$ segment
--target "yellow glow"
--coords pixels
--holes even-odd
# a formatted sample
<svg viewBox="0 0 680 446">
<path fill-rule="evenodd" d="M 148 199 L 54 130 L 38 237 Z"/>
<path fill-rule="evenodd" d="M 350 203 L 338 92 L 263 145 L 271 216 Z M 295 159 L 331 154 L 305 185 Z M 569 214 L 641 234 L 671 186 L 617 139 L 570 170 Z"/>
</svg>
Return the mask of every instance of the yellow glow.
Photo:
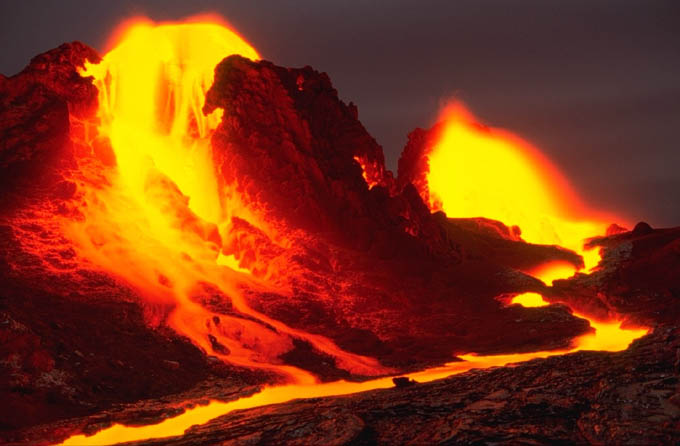
<svg viewBox="0 0 680 446">
<path fill-rule="evenodd" d="M 291 384 L 264 388 L 260 393 L 231 402 L 211 401 L 208 405 L 195 407 L 180 415 L 151 426 L 113 426 L 92 436 L 76 435 L 65 441 L 63 445 L 101 445 L 181 435 L 190 426 L 203 424 L 230 411 L 306 398 L 339 395 L 394 386 L 390 376 L 360 383 L 348 382 L 319 383 L 311 373 L 280 363 L 279 356 L 291 348 L 293 336 L 309 341 L 315 348 L 333 357 L 339 367 L 356 374 L 375 376 L 393 373 L 373 359 L 345 352 L 324 337 L 295 330 L 248 308 L 238 285 L 265 286 L 237 261 L 235 253 L 223 253 L 221 245 L 233 215 L 244 216 L 261 230 L 269 227 L 234 190 L 219 190 L 209 140 L 220 115 L 203 116 L 201 112 L 206 90 L 211 85 L 214 65 L 231 53 L 257 59 L 256 51 L 226 27 L 204 23 L 155 25 L 141 21 L 126 28 L 113 50 L 106 54 L 100 65 L 88 65 L 83 75 L 92 75 L 100 92 L 100 132 L 110 139 L 117 162 L 115 175 L 91 174 L 103 182 L 83 187 L 82 221 L 64 223 L 66 235 L 73 241 L 82 257 L 141 291 L 147 300 L 172 304 L 174 311 L 163 321 L 210 353 L 236 365 L 269 370 L 288 377 Z M 560 179 L 549 175 L 555 172 L 535 154 L 529 155 L 519 143 L 476 128 L 464 119 L 452 119 L 430 158 L 430 189 L 432 201 L 439 200 L 449 216 L 485 216 L 521 226 L 525 241 L 560 244 L 580 252 L 581 239 L 604 232 L 602 223 L 568 219 L 561 206 L 566 200 Z M 618 323 L 591 323 L 597 332 L 577 339 L 574 350 L 488 356 L 462 355 L 463 360 L 408 375 L 421 383 L 477 368 L 484 368 L 585 349 L 621 350 L 647 330 L 621 330 Z M 240 312 L 247 313 L 265 324 L 211 312 L 200 304 L 203 283 L 214 285 Z M 574 271 L 560 266 L 534 274 L 547 282 Z M 545 304 L 539 296 L 514 298 L 527 305 Z M 230 350 L 228 354 L 213 350 L 208 334 Z M 589 267 L 597 260 L 597 255 L 585 260 Z"/>
<path fill-rule="evenodd" d="M 630 344 L 634 340 L 648 333 L 648 328 L 621 328 L 622 321 L 597 321 L 585 315 L 578 313 L 572 313 L 576 316 L 588 320 L 591 326 L 595 329 L 595 333 L 581 336 L 573 341 L 574 347 L 571 351 L 587 350 L 608 351 L 612 352 L 625 350 Z M 540 294 L 534 293 L 523 293 L 513 298 L 511 304 L 519 304 L 526 307 L 540 307 L 549 305 Z"/>
<path fill-rule="evenodd" d="M 426 199 L 434 209 L 442 209 L 448 216 L 465 218 L 484 217 L 501 221 L 509 226 L 519 225 L 524 240 L 531 243 L 559 245 L 581 254 L 588 270 L 596 266 L 599 261 L 599 254 L 596 250 L 584 251 L 583 246 L 584 239 L 605 233 L 608 223 L 594 218 L 581 216 L 582 208 L 565 179 L 536 149 L 510 133 L 497 129 L 482 128 L 474 122 L 474 118 L 458 103 L 448 108 L 443 117 L 445 124 L 439 139 L 429 155 L 429 172 L 427 176 L 429 195 Z"/>
<path fill-rule="evenodd" d="M 514 297 L 512 300 L 512 304 L 519 304 L 525 307 L 540 307 L 549 305 L 549 303 L 545 301 L 541 295 L 537 293 L 533 293 L 524 293 Z"/>
<path fill-rule="evenodd" d="M 241 267 L 239 262 L 233 254 L 227 255 L 220 253 L 218 256 L 216 261 L 218 265 L 225 266 L 230 268 L 235 271 L 244 272 L 242 273 L 251 274 L 250 270 Z"/>
<path fill-rule="evenodd" d="M 559 279 L 563 279 L 571 277 L 577 271 L 573 264 L 562 262 L 550 262 L 530 272 L 531 275 L 542 281 L 547 285 L 552 285 L 553 281 Z"/>
<path fill-rule="evenodd" d="M 190 209 L 204 220 L 215 222 L 220 220 L 218 190 L 213 167 L 209 137 L 221 119 L 219 111 L 206 117 L 201 111 L 205 94 L 212 84 L 214 76 L 214 67 L 225 57 L 236 53 L 252 59 L 259 59 L 257 52 L 236 34 L 227 28 L 216 24 L 204 23 L 169 24 L 156 26 L 147 22 L 140 21 L 129 26 L 118 45 L 105 55 L 100 64 L 86 64 L 85 76 L 94 76 L 96 85 L 100 92 L 101 131 L 109 137 L 115 153 L 121 182 L 136 196 L 142 196 L 149 180 L 149 172 L 154 169 L 169 177 L 189 199 Z"/>
<path fill-rule="evenodd" d="M 191 426 L 204 424 L 217 417 L 239 409 L 244 409 L 287 402 L 299 398 L 312 398 L 345 395 L 370 390 L 390 388 L 394 385 L 390 376 L 360 383 L 343 381 L 301 385 L 297 384 L 265 388 L 260 393 L 231 402 L 211 401 L 208 405 L 195 407 L 178 416 L 153 425 L 139 427 L 116 424 L 89 437 L 82 435 L 73 436 L 59 446 L 100 445 L 107 445 L 153 438 L 162 438 L 181 435 Z M 621 329 L 619 323 L 599 323 L 591 321 L 591 325 L 596 329 L 595 333 L 582 336 L 573 341 L 576 347 L 566 350 L 546 351 L 515 354 L 480 356 L 473 354 L 458 356 L 464 361 L 448 363 L 444 365 L 407 375 L 418 382 L 429 382 L 474 369 L 504 366 L 510 364 L 583 350 L 619 351 L 627 348 L 631 342 L 647 333 L 648 329 Z M 547 305 L 538 294 L 529 298 L 517 296 L 513 303 L 527 302 L 527 306 L 538 306 Z"/>
</svg>

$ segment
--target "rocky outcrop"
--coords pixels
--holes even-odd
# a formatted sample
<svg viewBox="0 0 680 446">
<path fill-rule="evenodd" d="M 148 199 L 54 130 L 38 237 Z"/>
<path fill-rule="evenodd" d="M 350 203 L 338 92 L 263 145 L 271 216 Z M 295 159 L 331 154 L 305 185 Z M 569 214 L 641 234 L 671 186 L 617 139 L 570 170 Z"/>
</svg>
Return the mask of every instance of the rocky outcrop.
<svg viewBox="0 0 680 446">
<path fill-rule="evenodd" d="M 3 192 L 0 201 L 3 211 L 25 198 L 31 191 L 42 187 L 44 193 L 51 189 L 51 194 L 67 198 L 75 186 L 64 183 L 63 170 L 74 167 L 73 149 L 70 143 L 71 116 L 77 119 L 94 114 L 96 105 L 97 91 L 90 81 L 81 77 L 76 70 L 87 61 L 96 62 L 100 59 L 95 51 L 79 42 L 72 42 L 35 57 L 23 71 L 9 78 L 0 78 L 0 188 Z M 18 199 L 16 193 L 18 187 L 22 187 Z"/>
<path fill-rule="evenodd" d="M 254 62 L 238 56 L 229 56 L 215 68 L 215 82 L 206 97 L 205 113 L 221 107 L 224 111 L 222 122 L 213 137 L 213 156 L 221 183 L 235 188 L 261 211 L 263 218 L 292 240 L 284 250 L 257 228 L 258 222 L 239 221 L 231 228 L 240 232 L 223 250 L 250 258 L 267 258 L 266 264 L 286 265 L 280 279 L 293 290 L 291 295 L 249 293 L 250 306 L 290 326 L 330 338 L 345 350 L 376 358 L 392 367 L 413 369 L 446 361 L 455 353 L 513 351 L 521 345 L 521 349 L 565 347 L 570 337 L 588 330 L 588 325 L 572 317 L 563 307 L 539 310 L 543 319 L 528 316 L 531 311 L 520 307 L 506 308 L 496 296 L 543 289 L 541 283 L 519 272 L 549 260 L 567 260 L 579 265 L 581 257 L 562 249 L 521 243 L 500 221 L 472 226 L 431 213 L 412 184 L 397 185 L 385 168 L 382 151 L 358 120 L 355 106 L 342 103 L 327 76 L 308 67 L 300 69 L 280 68 L 266 61 Z M 529 336 L 525 325 L 530 321 L 543 336 Z M 489 228 L 509 236 L 490 236 Z M 481 319 L 495 322 L 480 325 Z"/>
<path fill-rule="evenodd" d="M 578 274 L 572 279 L 556 281 L 547 299 L 554 302 L 565 302 L 577 311 L 584 312 L 606 318 L 616 314 L 624 316 L 629 323 L 651 326 L 661 324 L 676 323 L 680 318 L 680 227 L 663 229 L 652 229 L 647 223 L 640 223 L 630 232 L 619 232 L 609 236 L 595 238 L 590 241 L 591 247 L 600 248 L 602 253 L 602 261 L 597 271 L 589 275 Z"/>
</svg>

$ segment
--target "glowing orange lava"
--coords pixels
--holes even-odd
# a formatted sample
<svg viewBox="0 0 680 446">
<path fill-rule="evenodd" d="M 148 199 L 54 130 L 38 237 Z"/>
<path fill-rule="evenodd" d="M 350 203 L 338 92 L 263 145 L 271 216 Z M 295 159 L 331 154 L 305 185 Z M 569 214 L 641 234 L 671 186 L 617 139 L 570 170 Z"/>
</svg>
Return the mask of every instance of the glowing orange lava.
<svg viewBox="0 0 680 446">
<path fill-rule="evenodd" d="M 620 351 L 626 349 L 632 341 L 648 333 L 648 328 L 621 328 L 622 321 L 597 321 L 588 316 L 574 312 L 575 316 L 589 320 L 591 327 L 595 329 L 595 333 L 583 335 L 573 341 L 574 347 L 571 351 L 586 350 L 609 351 Z M 521 305 L 527 307 L 540 307 L 549 305 L 540 294 L 534 293 L 523 293 L 513 298 L 512 303 Z"/>
<path fill-rule="evenodd" d="M 232 186 L 219 187 L 212 160 L 210 137 L 221 119 L 218 113 L 206 117 L 200 112 L 217 62 L 234 53 L 257 60 L 257 52 L 229 28 L 211 23 L 179 23 L 155 25 L 147 21 L 133 21 L 121 32 L 114 48 L 96 65 L 88 64 L 82 75 L 93 76 L 99 91 L 99 136 L 110 142 L 116 166 L 104 173 L 83 167 L 79 180 L 81 220 L 64 220 L 64 231 L 78 249 L 78 254 L 92 265 L 118 277 L 142 293 L 151 310 L 156 309 L 160 319 L 208 352 L 236 365 L 270 370 L 287 377 L 289 384 L 269 386 L 255 395 L 230 402 L 213 401 L 152 426 L 113 426 L 89 437 L 77 435 L 66 440 L 63 445 L 100 445 L 181 435 L 186 429 L 234 410 L 284 402 L 297 398 L 339 395 L 393 386 L 390 377 L 361 382 L 318 383 L 311 373 L 280 363 L 279 356 L 292 348 L 293 337 L 303 338 L 319 350 L 335 358 L 338 366 L 355 374 L 375 376 L 391 373 L 374 359 L 345 352 L 327 338 L 298 331 L 249 308 L 242 295 L 242 286 L 265 289 L 267 285 L 243 260 L 238 252 L 224 252 L 224 240 L 229 238 L 233 217 L 243 218 L 285 247 L 287 241 L 274 225 L 262 219 L 257 207 L 244 201 Z M 586 267 L 593 267 L 598 253 L 584 253 L 581 240 L 604 232 L 605 224 L 598 220 L 574 218 L 575 202 L 562 178 L 533 148 L 508 134 L 479 129 L 461 108 L 450 110 L 441 140 L 429 156 L 429 202 L 454 217 L 488 217 L 521 227 L 524 240 L 537 243 L 559 244 L 586 255 Z M 409 375 L 423 383 L 472 369 L 496 366 L 583 349 L 621 350 L 647 330 L 621 330 L 621 326 L 590 321 L 597 332 L 577 339 L 572 350 L 492 356 L 462 355 L 463 360 Z M 251 320 L 214 313 L 199 303 L 208 283 Z M 573 268 L 555 264 L 533 273 L 546 282 L 573 273 Z M 529 306 L 545 305 L 540 296 L 517 296 L 514 302 Z M 369 187 L 375 185 L 363 173 Z"/>
<path fill-rule="evenodd" d="M 328 383 L 308 384 L 296 384 L 264 388 L 260 393 L 231 402 L 211 401 L 208 405 L 195 407 L 178 416 L 153 425 L 143 426 L 127 426 L 116 424 L 91 436 L 77 435 L 70 438 L 59 446 L 104 445 L 135 441 L 151 438 L 163 438 L 182 435 L 189 427 L 203 424 L 217 417 L 239 409 L 245 409 L 286 402 L 298 398 L 312 398 L 345 395 L 370 390 L 390 388 L 394 385 L 390 376 L 363 382 L 354 382 L 340 381 Z M 619 323 L 599 323 L 590 321 L 596 332 L 582 336 L 575 340 L 576 347 L 566 350 L 546 351 L 516 354 L 481 356 L 472 354 L 459 356 L 463 361 L 449 363 L 441 366 L 410 374 L 410 378 L 422 383 L 440 379 L 474 369 L 497 367 L 529 360 L 570 353 L 581 350 L 620 351 L 626 349 L 632 341 L 646 334 L 648 329 L 621 329 Z M 527 293 L 516 298 L 512 301 L 527 306 L 539 306 L 548 305 L 537 293 Z"/>
<path fill-rule="evenodd" d="M 238 216 L 285 246 L 286 241 L 259 213 L 256 207 L 244 202 L 234 185 L 218 185 L 210 140 L 221 119 L 219 111 L 207 116 L 202 111 L 206 92 L 213 83 L 215 65 L 232 53 L 258 60 L 258 53 L 238 35 L 223 25 L 202 22 L 154 24 L 146 20 L 132 20 L 118 35 L 119 40 L 98 64 L 87 64 L 81 75 L 92 76 L 99 91 L 98 138 L 109 142 L 115 158 L 115 168 L 106 170 L 98 166 L 81 166 L 79 213 L 83 219 L 63 221 L 64 232 L 73 242 L 81 256 L 93 265 L 119 277 L 139 291 L 146 301 L 151 324 L 165 323 L 209 353 L 236 365 L 271 370 L 296 383 L 311 384 L 317 381 L 309 372 L 281 364 L 280 356 L 293 348 L 293 338 L 300 338 L 335 358 L 339 367 L 364 376 L 387 372 L 376 360 L 342 351 L 326 338 L 294 330 L 249 308 L 242 295 L 242 287 L 256 289 L 266 287 L 239 261 L 239 252 L 225 252 L 224 243 L 230 236 L 233 217 Z M 235 317 L 210 311 L 200 303 L 214 289 L 238 311 L 252 318 Z"/>
<path fill-rule="evenodd" d="M 564 246 L 582 255 L 588 271 L 599 263 L 599 253 L 595 250 L 583 250 L 583 243 L 586 238 L 604 234 L 610 222 L 586 210 L 577 198 L 560 172 L 536 149 L 511 133 L 498 129 L 484 128 L 477 124 L 473 116 L 460 104 L 456 103 L 446 109 L 442 119 L 445 124 L 438 141 L 429 153 L 429 171 L 427 178 L 429 196 L 424 197 L 433 209 L 441 209 L 450 217 L 484 217 L 498 220 L 509 226 L 519 226 L 523 240 L 532 243 Z"/>
<path fill-rule="evenodd" d="M 584 249 L 584 240 L 597 235 L 604 235 L 610 223 L 586 210 L 561 174 L 538 150 L 509 132 L 480 126 L 462 104 L 456 103 L 446 109 L 443 118 L 445 124 L 438 141 L 428 156 L 428 198 L 431 208 L 443 210 L 450 217 L 485 217 L 498 220 L 510 226 L 519 225 L 523 240 L 531 243 L 557 245 L 568 248 L 582 255 L 587 270 L 596 267 L 600 260 L 599 251 Z M 621 320 L 596 321 L 586 315 L 574 313 L 574 315 L 588 320 L 596 332 L 574 340 L 574 349 L 569 351 L 586 350 L 616 351 L 625 349 L 633 340 L 647 333 L 647 328 L 621 330 Z M 548 285 L 555 280 L 571 277 L 577 269 L 574 265 L 563 262 L 550 262 L 528 272 Z M 549 305 L 540 294 L 524 293 L 513 298 L 512 302 L 527 307 L 537 307 Z"/>
</svg>

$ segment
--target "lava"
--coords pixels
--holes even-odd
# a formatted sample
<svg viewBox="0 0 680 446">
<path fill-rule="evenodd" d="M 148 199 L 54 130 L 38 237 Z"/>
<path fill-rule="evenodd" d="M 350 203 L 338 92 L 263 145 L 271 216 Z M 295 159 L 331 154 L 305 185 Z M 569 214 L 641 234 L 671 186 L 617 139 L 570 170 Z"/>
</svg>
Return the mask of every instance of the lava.
<svg viewBox="0 0 680 446">
<path fill-rule="evenodd" d="M 589 320 L 590 325 L 594 329 L 594 333 L 582 336 L 574 340 L 574 347 L 571 351 L 588 350 L 609 351 L 613 352 L 623 350 L 634 340 L 648 333 L 648 329 L 643 327 L 639 328 L 634 328 L 630 327 L 622 328 L 622 321 L 598 321 L 589 316 L 575 312 L 574 315 Z M 549 305 L 550 303 L 545 301 L 541 295 L 536 293 L 523 293 L 513 298 L 511 302 L 515 304 L 519 304 L 526 307 L 540 307 Z"/>
<path fill-rule="evenodd" d="M 250 309 L 242 296 L 242 287 L 259 288 L 270 286 L 252 276 L 254 268 L 245 268 L 238 258 L 242 253 L 225 251 L 234 216 L 247 221 L 283 245 L 287 243 L 259 213 L 257 207 L 245 201 L 233 184 L 218 184 L 212 154 L 210 138 L 221 120 L 219 111 L 205 116 L 202 110 L 206 93 L 213 82 L 215 65 L 231 53 L 258 60 L 259 54 L 233 31 L 221 25 L 201 22 L 154 24 L 144 20 L 133 20 L 119 35 L 120 41 L 96 64 L 87 64 L 81 75 L 92 76 L 99 91 L 98 128 L 86 143 L 94 147 L 110 144 L 116 166 L 82 165 L 74 178 L 80 186 L 80 195 L 75 207 L 81 219 L 63 219 L 64 232 L 87 262 L 116 276 L 136 288 L 145 297 L 151 324 L 166 323 L 206 351 L 234 364 L 273 371 L 296 383 L 316 383 L 316 378 L 304 370 L 282 364 L 278 357 L 293 348 L 293 338 L 304 339 L 321 351 L 334 357 L 339 367 L 368 376 L 387 372 L 373 359 L 345 352 L 323 337 L 300 332 Z M 250 320 L 212 312 L 200 304 L 201 297 L 207 295 L 205 284 L 211 284 L 239 312 L 251 316 Z"/>
<path fill-rule="evenodd" d="M 267 387 L 258 393 L 229 402 L 213 401 L 206 405 L 189 409 L 181 415 L 167 419 L 157 424 L 144 426 L 128 426 L 116 424 L 91 436 L 81 435 L 72 436 L 58 446 L 99 445 L 107 445 L 156 438 L 164 438 L 181 435 L 191 426 L 204 424 L 213 419 L 235 410 L 246 409 L 285 402 L 300 398 L 313 398 L 346 395 L 353 393 L 394 387 L 392 377 L 385 377 L 369 381 L 359 382 L 338 381 L 329 383 L 305 384 L 295 384 Z M 647 334 L 648 329 L 621 329 L 620 324 L 614 323 L 599 323 L 590 321 L 595 329 L 594 333 L 585 335 L 575 340 L 576 347 L 567 350 L 547 351 L 516 354 L 481 356 L 472 354 L 459 356 L 463 361 L 450 363 L 411 374 L 408 377 L 418 382 L 429 382 L 475 369 L 504 366 L 533 359 L 571 353 L 582 350 L 618 351 L 625 350 L 633 340 Z M 530 306 L 539 306 L 548 305 L 538 294 L 529 293 L 515 298 L 512 302 Z"/>
<path fill-rule="evenodd" d="M 232 30 L 212 23 L 179 23 L 155 25 L 145 21 L 135 21 L 120 34 L 120 40 L 99 64 L 87 64 L 81 75 L 92 76 L 99 91 L 98 130 L 87 142 L 94 147 L 109 144 L 115 161 L 114 166 L 83 165 L 75 178 L 81 188 L 75 205 L 82 218 L 63 221 L 64 232 L 75 245 L 81 258 L 139 290 L 150 309 L 152 323 L 166 323 L 209 353 L 235 365 L 268 370 L 285 377 L 256 394 L 230 402 L 213 401 L 152 426 L 113 426 L 89 437 L 77 435 L 66 440 L 63 445 L 115 443 L 180 435 L 190 426 L 206 422 L 229 411 L 289 401 L 296 398 L 330 396 L 391 387 L 393 370 L 383 367 L 377 360 L 344 351 L 325 337 L 299 331 L 249 308 L 243 295 L 243 288 L 270 290 L 278 286 L 269 265 L 256 266 L 240 252 L 226 250 L 237 216 L 285 247 L 292 243 L 277 222 L 266 219 L 259 206 L 243 198 L 236 184 L 224 184 L 217 179 L 210 138 L 222 119 L 219 113 L 203 114 L 204 95 L 213 82 L 213 69 L 220 60 L 234 53 L 256 60 L 260 55 Z M 583 249 L 583 239 L 605 232 L 603 220 L 587 215 L 557 170 L 532 147 L 506 132 L 479 128 L 461 107 L 449 109 L 441 139 L 429 155 L 427 203 L 453 217 L 487 217 L 520 227 L 524 241 L 564 246 L 583 255 L 588 269 L 597 265 L 598 253 Z M 648 330 L 621 328 L 620 323 L 589 320 L 595 332 L 576 339 L 569 349 L 493 356 L 461 355 L 462 360 L 408 375 L 423 383 L 475 368 L 485 368 L 588 349 L 620 351 Z M 320 384 L 312 373 L 282 363 L 279 357 L 290 349 L 295 338 L 303 339 L 336 360 L 338 367 L 357 375 L 379 377 L 362 382 L 339 381 Z M 250 320 L 218 313 L 200 304 L 208 284 Z M 574 266 L 553 263 L 530 273 L 547 283 L 575 272 Z M 515 296 L 513 303 L 529 306 L 547 305 L 539 294 Z M 370 188 L 379 183 L 367 175 L 365 161 L 355 157 Z"/>
<path fill-rule="evenodd" d="M 444 123 L 438 142 L 432 147 L 428 156 L 427 191 L 420 192 L 433 209 L 441 209 L 450 217 L 485 217 L 500 221 L 509 226 L 518 226 L 525 241 L 538 244 L 557 245 L 570 249 L 582 255 L 587 271 L 596 266 L 599 261 L 599 253 L 595 250 L 584 250 L 584 239 L 605 233 L 611 221 L 585 208 L 560 172 L 534 147 L 507 131 L 480 126 L 462 104 L 456 103 L 446 109 L 441 119 Z M 565 270 L 562 274 L 572 274 Z"/>
</svg>

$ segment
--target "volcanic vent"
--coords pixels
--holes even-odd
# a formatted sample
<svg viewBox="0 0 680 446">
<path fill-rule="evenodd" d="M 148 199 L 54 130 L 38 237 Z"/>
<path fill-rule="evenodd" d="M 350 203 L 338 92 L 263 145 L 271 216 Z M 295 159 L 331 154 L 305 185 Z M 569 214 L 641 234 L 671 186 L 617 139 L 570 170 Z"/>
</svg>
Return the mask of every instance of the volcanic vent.
<svg viewBox="0 0 680 446">
<path fill-rule="evenodd" d="M 533 441 L 619 441 L 645 430 L 649 438 L 670 441 L 678 436 L 677 360 L 678 229 L 655 230 L 641 223 L 631 232 L 580 202 L 561 175 L 536 149 L 507 132 L 483 127 L 459 104 L 447 109 L 433 129 L 412 131 L 395 177 L 386 169 L 382 149 L 359 122 L 357 107 L 340 101 L 327 75 L 309 68 L 287 69 L 259 59 L 257 51 L 227 27 L 213 22 L 159 24 L 133 20 L 120 32 L 111 50 L 102 56 L 76 41 L 36 57 L 22 73 L 0 80 L 0 167 L 3 175 L 0 333 L 2 337 L 2 439 L 14 443 L 109 444 L 140 440 L 182 444 L 224 444 L 244 436 L 259 442 L 339 444 L 524 439 L 530 423 Z M 392 387 L 392 377 L 406 375 L 420 383 L 475 369 L 547 357 L 558 357 L 423 385 L 397 379 L 408 387 L 337 398 L 360 391 Z M 318 408 L 328 422 L 301 414 L 301 402 L 269 410 L 260 406 L 307 397 L 329 397 Z M 639 406 L 612 407 L 624 385 L 645 402 L 645 418 L 629 416 Z M 402 415 L 384 415 L 384 408 L 402 404 L 418 419 L 412 432 L 404 432 Z M 307 423 L 317 427 L 306 434 L 260 420 L 268 410 L 287 427 Z M 650 334 L 623 353 L 570 353 L 580 350 L 620 351 L 651 330 Z M 252 409 L 187 431 L 240 407 Z M 501 420 L 492 425 L 473 414 L 482 411 Z M 350 416 L 345 408 L 360 403 L 366 411 Z M 596 426 L 625 421 L 628 426 L 617 430 Z M 583 374 L 566 381 L 558 377 L 571 369 Z M 526 417 L 533 404 L 552 409 Z M 434 424 L 456 427 L 447 438 Z M 457 415 L 471 421 L 463 427 L 448 419 Z M 581 394 L 565 403 L 557 394 Z M 493 383 L 493 397 L 479 392 Z M 544 397 L 532 395 L 532 382 Z"/>
</svg>

